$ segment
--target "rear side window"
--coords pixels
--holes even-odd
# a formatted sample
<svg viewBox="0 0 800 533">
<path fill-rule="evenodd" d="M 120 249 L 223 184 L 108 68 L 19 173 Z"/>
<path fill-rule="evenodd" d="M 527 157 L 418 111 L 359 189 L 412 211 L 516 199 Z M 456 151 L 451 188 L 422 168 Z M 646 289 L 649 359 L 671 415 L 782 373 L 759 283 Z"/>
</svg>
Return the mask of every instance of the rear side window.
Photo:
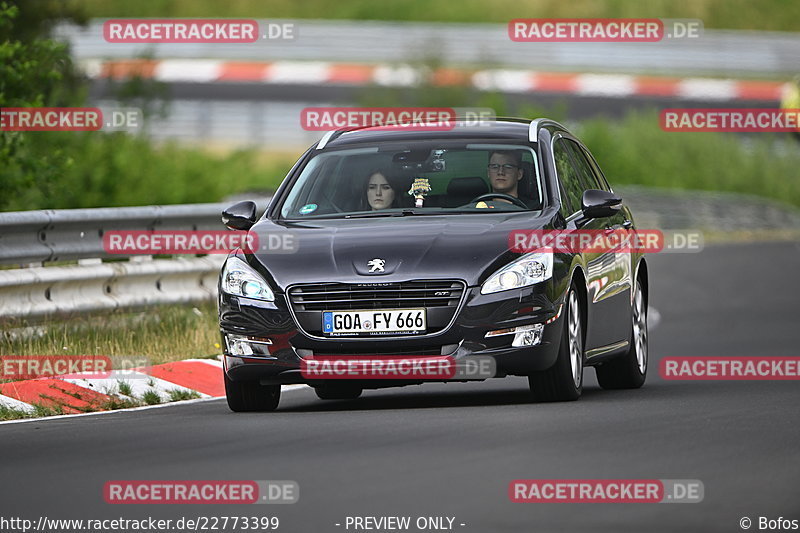
<svg viewBox="0 0 800 533">
<path fill-rule="evenodd" d="M 590 165 L 597 179 L 601 185 L 601 188 L 606 191 L 613 192 L 610 186 L 598 164 L 590 152 L 582 147 L 581 151 Z"/>
<path fill-rule="evenodd" d="M 566 196 L 564 199 L 567 205 L 562 205 L 562 215 L 566 217 L 579 210 L 581 206 L 581 199 L 583 191 L 585 190 L 579 174 L 571 157 L 567 140 L 563 138 L 557 138 L 553 146 L 553 152 L 557 174 L 561 185 Z"/>
<path fill-rule="evenodd" d="M 565 140 L 566 143 L 575 163 L 576 170 L 579 176 L 580 181 L 585 190 L 590 189 L 596 189 L 605 190 L 606 188 L 600 177 L 596 175 L 592 167 L 580 146 L 575 142 L 571 140 Z"/>
</svg>

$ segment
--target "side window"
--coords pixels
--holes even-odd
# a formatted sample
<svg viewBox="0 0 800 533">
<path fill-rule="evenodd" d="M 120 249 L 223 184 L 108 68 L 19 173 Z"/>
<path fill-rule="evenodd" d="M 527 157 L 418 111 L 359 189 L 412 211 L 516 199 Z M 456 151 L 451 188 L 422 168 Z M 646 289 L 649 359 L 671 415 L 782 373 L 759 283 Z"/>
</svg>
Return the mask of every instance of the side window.
<svg viewBox="0 0 800 533">
<path fill-rule="evenodd" d="M 568 139 L 567 143 L 575 163 L 578 174 L 584 190 L 589 189 L 595 189 L 606 190 L 605 185 L 600 177 L 596 175 L 592 167 L 582 149 L 576 142 Z"/>
<path fill-rule="evenodd" d="M 553 154 L 558 178 L 566 196 L 563 200 L 569 205 L 562 205 L 562 214 L 565 218 L 569 216 L 580 209 L 583 190 L 578 174 L 572 161 L 566 139 L 562 138 L 558 138 L 554 143 L 553 148 Z"/>
<path fill-rule="evenodd" d="M 613 192 L 603 173 L 598 164 L 590 152 L 585 149 L 581 149 L 584 155 L 590 164 L 592 169 L 594 173 L 601 185 L 603 190 Z"/>
</svg>

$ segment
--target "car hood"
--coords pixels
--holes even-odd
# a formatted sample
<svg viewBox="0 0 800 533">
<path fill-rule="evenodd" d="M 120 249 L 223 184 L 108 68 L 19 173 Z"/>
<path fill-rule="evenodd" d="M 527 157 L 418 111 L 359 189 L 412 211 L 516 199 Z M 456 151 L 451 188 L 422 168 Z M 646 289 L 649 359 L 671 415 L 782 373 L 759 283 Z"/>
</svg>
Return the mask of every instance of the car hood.
<svg viewBox="0 0 800 533">
<path fill-rule="evenodd" d="M 421 216 L 305 221 L 298 223 L 263 220 L 251 229 L 258 235 L 259 251 L 249 260 L 282 290 L 296 283 L 341 282 L 352 283 L 403 281 L 417 279 L 461 279 L 471 286 L 478 285 L 492 272 L 519 255 L 508 251 L 508 236 L 510 231 L 525 229 L 542 229 L 543 219 L 529 213 L 501 213 L 475 215 Z M 288 236 L 296 244 L 294 252 L 262 250 L 262 246 L 284 241 Z M 383 260 L 383 272 L 375 264 L 374 259 Z"/>
</svg>

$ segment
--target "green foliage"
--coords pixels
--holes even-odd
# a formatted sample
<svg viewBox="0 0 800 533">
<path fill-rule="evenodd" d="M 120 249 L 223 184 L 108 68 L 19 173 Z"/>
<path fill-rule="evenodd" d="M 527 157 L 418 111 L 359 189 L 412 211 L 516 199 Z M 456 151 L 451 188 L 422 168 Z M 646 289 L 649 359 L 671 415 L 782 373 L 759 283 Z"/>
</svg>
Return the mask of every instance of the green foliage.
<svg viewBox="0 0 800 533">
<path fill-rule="evenodd" d="M 301 2 L 294 0 L 229 0 L 222 2 L 215 0 L 149 0 L 145 2 L 132 2 L 128 0 L 72 0 L 71 4 L 83 8 L 91 17 L 195 17 L 335 19 L 464 22 L 476 23 L 487 22 L 505 23 L 514 18 L 561 18 L 580 17 L 593 18 L 616 17 L 700 18 L 707 28 L 752 29 L 783 31 L 797 31 L 800 18 L 800 3 L 792 0 L 651 0 L 642 1 L 620 0 L 457 0 L 396 0 L 381 2 L 370 0 L 305 0 Z"/>
<path fill-rule="evenodd" d="M 82 80 L 74 68 L 66 45 L 38 37 L 49 28 L 51 3 L 22 3 L 18 6 L 5 1 L 0 3 L 0 108 L 79 105 L 83 100 Z M 0 189 L 5 193 L 0 201 L 0 206 L 9 202 L 19 191 L 40 188 L 41 184 L 55 179 L 68 161 L 67 155 L 57 150 L 44 153 L 35 158 L 29 157 L 29 137 L 22 133 L 0 131 Z M 26 24 L 19 24 L 18 19 L 24 20 Z"/>
<path fill-rule="evenodd" d="M 241 151 L 222 156 L 213 156 L 199 149 L 181 148 L 173 144 L 158 146 L 144 138 L 117 133 L 85 132 L 0 132 L 0 211 L 54 208 L 71 208 L 203 202 L 220 200 L 227 195 L 248 190 L 268 191 L 277 187 L 294 159 L 284 157 L 272 158 L 265 165 L 254 152 Z M 66 46 L 48 39 L 47 34 L 54 21 L 65 18 L 80 22 L 80 16 L 62 2 L 44 0 L 22 1 L 17 5 L 0 0 L 0 107 L 35 107 L 80 106 L 86 100 L 85 80 L 77 75 Z M 113 88 L 121 106 L 134 106 L 143 109 L 145 116 L 164 114 L 164 86 L 134 77 L 126 83 L 114 84 Z"/>
<path fill-rule="evenodd" d="M 724 133 L 665 132 L 660 129 L 658 113 L 652 112 L 630 113 L 620 122 L 596 119 L 583 122 L 576 132 L 593 153 L 612 184 L 628 184 L 647 185 L 677 189 L 693 189 L 747 193 L 763 196 L 800 206 L 800 151 L 787 133 L 782 135 L 763 133 L 747 137 Z"/>
<path fill-rule="evenodd" d="M 0 196 L 0 210 L 20 210 L 50 208 L 107 207 L 138 205 L 211 202 L 220 200 L 227 195 L 248 190 L 275 190 L 293 161 L 286 157 L 271 158 L 267 163 L 259 162 L 257 154 L 251 151 L 241 151 L 222 156 L 213 156 L 199 149 L 185 148 L 172 144 L 156 146 L 146 139 L 121 133 L 31 132 L 20 152 L 20 158 L 0 170 L 0 175 L 15 181 L 21 181 L 27 170 L 21 161 L 44 161 L 48 162 L 47 177 L 36 180 L 35 185 L 11 190 L 16 193 Z"/>
</svg>

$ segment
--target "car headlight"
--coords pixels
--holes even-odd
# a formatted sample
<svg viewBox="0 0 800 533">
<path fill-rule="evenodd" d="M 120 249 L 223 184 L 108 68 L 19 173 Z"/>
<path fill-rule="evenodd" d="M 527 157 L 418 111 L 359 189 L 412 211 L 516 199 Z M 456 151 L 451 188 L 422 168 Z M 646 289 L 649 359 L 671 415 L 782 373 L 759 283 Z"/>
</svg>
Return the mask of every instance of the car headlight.
<svg viewBox="0 0 800 533">
<path fill-rule="evenodd" d="M 221 289 L 226 293 L 231 295 L 268 301 L 274 301 L 275 297 L 273 292 L 262 277 L 244 261 L 235 257 L 229 257 L 222 270 L 221 277 Z"/>
<path fill-rule="evenodd" d="M 542 282 L 552 277 L 553 271 L 553 253 L 535 252 L 526 254 L 492 274 L 483 284 L 481 288 L 481 294 L 488 294 L 527 286 Z"/>
</svg>

